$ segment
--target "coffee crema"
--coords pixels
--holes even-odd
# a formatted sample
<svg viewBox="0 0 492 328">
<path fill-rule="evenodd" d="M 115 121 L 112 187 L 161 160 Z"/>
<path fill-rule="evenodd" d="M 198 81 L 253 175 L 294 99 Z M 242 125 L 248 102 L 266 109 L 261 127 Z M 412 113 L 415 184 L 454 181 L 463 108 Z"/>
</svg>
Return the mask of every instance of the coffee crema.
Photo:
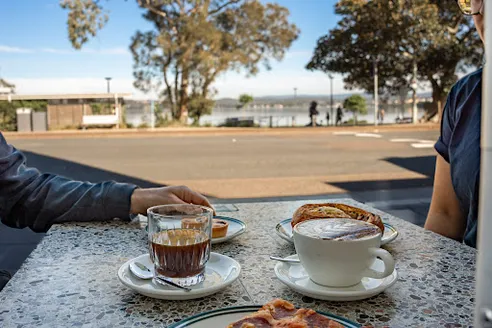
<svg viewBox="0 0 492 328">
<path fill-rule="evenodd" d="M 335 218 L 331 219 L 321 219 L 304 221 L 296 225 L 294 229 L 300 234 L 313 238 L 328 240 L 336 240 L 340 241 L 365 239 L 373 237 L 381 233 L 380 229 L 375 225 L 354 219 Z"/>
<path fill-rule="evenodd" d="M 156 267 L 157 273 L 164 276 L 174 278 L 184 278 L 193 276 L 202 273 L 204 270 L 210 247 L 210 238 L 205 232 L 193 229 L 177 229 L 175 230 L 166 230 L 154 234 L 150 243 L 151 250 Z"/>
</svg>

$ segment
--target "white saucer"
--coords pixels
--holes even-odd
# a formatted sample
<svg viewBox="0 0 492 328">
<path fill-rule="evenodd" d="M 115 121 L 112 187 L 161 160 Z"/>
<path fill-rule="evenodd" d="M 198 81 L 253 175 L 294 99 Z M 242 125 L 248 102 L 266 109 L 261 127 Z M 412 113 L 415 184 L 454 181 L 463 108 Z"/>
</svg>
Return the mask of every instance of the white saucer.
<svg viewBox="0 0 492 328">
<path fill-rule="evenodd" d="M 276 225 L 276 232 L 278 236 L 287 241 L 293 243 L 293 235 L 291 223 L 291 219 L 284 219 Z M 398 231 L 391 225 L 387 223 L 383 223 L 385 227 L 384 233 L 381 239 L 381 245 L 384 245 L 396 239 L 398 235 Z"/>
<path fill-rule="evenodd" d="M 240 264 L 231 258 L 217 253 L 212 252 L 209 260 L 206 266 L 205 273 L 205 281 L 189 288 L 193 289 L 189 292 L 171 287 L 157 285 L 150 280 L 143 280 L 136 277 L 130 272 L 129 267 L 130 263 L 137 261 L 145 265 L 150 268 L 153 267 L 148 253 L 128 261 L 121 266 L 118 271 L 118 278 L 124 285 L 143 295 L 154 298 L 169 300 L 186 300 L 204 297 L 215 293 L 225 288 L 233 283 L 239 276 L 241 269 Z"/>
<path fill-rule="evenodd" d="M 316 299 L 332 301 L 352 301 L 366 299 L 379 294 L 391 286 L 396 282 L 398 277 L 396 269 L 391 275 L 383 279 L 363 278 L 361 282 L 354 286 L 342 288 L 328 287 L 316 284 L 311 280 L 304 269 L 301 264 L 278 262 L 275 267 L 275 274 L 280 281 L 299 293 L 310 297 Z M 384 271 L 384 264 L 381 260 L 377 259 L 371 268 L 377 271 Z M 286 258 L 289 259 L 298 259 L 298 255 L 293 255 Z"/>
</svg>

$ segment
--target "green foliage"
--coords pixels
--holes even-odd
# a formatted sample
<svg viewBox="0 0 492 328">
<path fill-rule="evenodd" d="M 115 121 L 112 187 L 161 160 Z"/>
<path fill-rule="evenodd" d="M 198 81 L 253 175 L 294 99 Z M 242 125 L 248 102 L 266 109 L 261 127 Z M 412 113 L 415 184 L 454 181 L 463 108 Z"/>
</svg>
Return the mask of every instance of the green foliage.
<svg viewBox="0 0 492 328">
<path fill-rule="evenodd" d="M 381 93 L 397 94 L 401 88 L 410 88 L 413 64 L 417 64 L 419 80 L 430 82 L 433 90 L 434 109 L 442 108 L 446 94 L 457 79 L 456 70 L 463 72 L 473 66 L 480 65 L 483 51 L 480 40 L 474 29 L 472 20 L 462 15 L 454 1 L 418 0 L 401 0 L 397 1 L 377 0 L 370 1 L 354 0 L 340 0 L 336 5 L 336 13 L 342 17 L 336 27 L 319 39 L 313 57 L 307 65 L 307 69 L 344 74 L 344 82 L 349 89 L 360 88 L 373 93 L 373 66 L 377 62 L 379 77 L 379 89 Z"/>
<path fill-rule="evenodd" d="M 357 124 L 357 115 L 360 114 L 364 115 L 367 114 L 367 106 L 365 98 L 360 95 L 353 95 L 344 100 L 344 109 L 345 109 L 353 113 L 354 117 L 355 124 Z"/>
<path fill-rule="evenodd" d="M 239 97 L 239 104 L 237 107 L 237 109 L 243 108 L 243 107 L 252 102 L 253 102 L 254 99 L 252 95 L 246 94 L 241 94 Z"/>
<path fill-rule="evenodd" d="M 98 103 L 91 103 L 90 105 L 92 112 L 93 115 L 111 115 L 113 110 L 112 103 L 104 102 L 106 103 L 102 103 L 96 102 Z"/>
<path fill-rule="evenodd" d="M 17 127 L 16 114 L 16 109 L 21 108 L 30 108 L 36 112 L 45 112 L 47 109 L 47 101 L 18 101 L 16 100 L 11 102 L 4 101 L 0 101 L 0 131 L 16 131 Z"/>
<path fill-rule="evenodd" d="M 96 36 L 98 30 L 102 29 L 108 20 L 107 14 L 99 3 L 99 1 L 87 0 L 60 0 L 60 7 L 69 11 L 67 23 L 69 38 L 72 44 L 75 49 L 81 49 L 82 45 L 88 41 L 90 37 Z"/>
<path fill-rule="evenodd" d="M 215 105 L 215 101 L 204 97 L 198 93 L 192 93 L 190 96 L 188 108 L 189 117 L 193 118 L 193 125 L 199 125 L 200 116 L 212 114 L 212 110 Z"/>
<path fill-rule="evenodd" d="M 144 18 L 151 23 L 152 29 L 148 31 L 137 31 L 133 37 L 130 47 L 134 58 L 134 67 L 135 87 L 146 92 L 164 87 L 165 102 L 169 104 L 173 119 L 180 120 L 184 112 L 209 107 L 204 105 L 204 99 L 211 100 L 212 85 L 219 74 L 229 70 L 245 70 L 249 76 L 257 73 L 261 64 L 268 68 L 271 59 L 280 60 L 284 57 L 286 51 L 299 34 L 299 29 L 288 21 L 289 13 L 287 9 L 275 3 L 262 3 L 258 1 L 234 0 L 214 0 L 210 1 L 194 0 L 136 0 L 139 7 L 145 10 Z M 62 0 L 62 7 L 68 10 L 69 39 L 74 47 L 78 49 L 106 22 L 101 0 Z M 195 98 L 195 107 L 189 107 L 191 99 Z M 193 92 L 189 91 L 192 84 Z M 196 106 L 197 101 L 202 105 Z"/>
</svg>

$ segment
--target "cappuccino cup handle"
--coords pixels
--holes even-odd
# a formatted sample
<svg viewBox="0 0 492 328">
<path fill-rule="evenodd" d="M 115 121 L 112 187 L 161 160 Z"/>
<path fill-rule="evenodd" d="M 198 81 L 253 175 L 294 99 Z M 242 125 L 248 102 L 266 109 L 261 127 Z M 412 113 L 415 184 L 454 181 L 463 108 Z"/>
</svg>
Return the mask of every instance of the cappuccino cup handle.
<svg viewBox="0 0 492 328">
<path fill-rule="evenodd" d="M 365 277 L 373 278 L 378 279 L 382 279 L 392 274 L 395 268 L 395 262 L 391 254 L 387 251 L 383 249 L 379 248 L 370 248 L 369 250 L 370 254 L 375 256 L 383 261 L 385 267 L 383 272 L 376 271 L 370 268 L 366 269 L 363 275 Z"/>
</svg>

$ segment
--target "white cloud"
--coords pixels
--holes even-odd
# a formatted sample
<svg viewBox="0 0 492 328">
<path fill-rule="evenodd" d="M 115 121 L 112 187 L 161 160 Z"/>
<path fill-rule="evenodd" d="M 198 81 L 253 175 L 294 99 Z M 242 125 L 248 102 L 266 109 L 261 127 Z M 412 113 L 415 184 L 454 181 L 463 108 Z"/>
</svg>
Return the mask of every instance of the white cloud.
<svg viewBox="0 0 492 328">
<path fill-rule="evenodd" d="M 297 88 L 297 95 L 326 95 L 330 94 L 330 80 L 325 74 L 318 72 L 311 72 L 304 70 L 274 70 L 260 72 L 256 77 L 247 78 L 242 75 L 232 72 L 227 73 L 219 78 L 215 83 L 215 87 L 218 91 L 218 98 L 226 97 L 237 98 L 240 94 L 245 93 L 251 94 L 255 97 L 271 95 L 290 95 L 294 93 L 294 88 Z M 340 94 L 351 93 L 358 90 L 345 90 L 342 76 L 334 74 L 333 89 L 334 94 Z"/>
<path fill-rule="evenodd" d="M 243 93 L 248 93 L 256 97 L 271 95 L 293 95 L 293 89 L 297 88 L 297 95 L 330 95 L 330 81 L 325 74 L 305 71 L 278 72 L 269 71 L 260 73 L 256 77 L 246 78 L 242 75 L 231 72 L 224 75 L 217 80 L 214 87 L 218 90 L 217 98 L 236 98 Z M 106 80 L 101 78 L 11 78 L 8 80 L 16 85 L 16 94 L 50 94 L 73 93 L 106 93 Z M 111 82 L 111 91 L 121 93 L 132 93 L 134 99 L 153 99 L 157 98 L 156 92 L 145 94 L 133 87 L 133 78 L 114 78 Z M 333 86 L 334 94 L 342 94 L 353 92 L 344 89 L 341 75 L 335 75 Z"/>
<path fill-rule="evenodd" d="M 0 53 L 28 53 L 33 52 L 29 49 L 22 48 L 16 47 L 6 46 L 4 45 L 0 45 Z"/>
<path fill-rule="evenodd" d="M 16 94 L 56 94 L 79 93 L 106 93 L 107 81 L 103 78 L 38 78 L 12 78 L 8 81 L 16 85 Z M 111 81 L 111 92 L 122 93 L 132 93 L 134 98 L 139 99 L 147 99 L 154 98 L 156 94 L 145 94 L 137 90 L 133 86 L 133 79 L 123 79 L 113 78 Z"/>
</svg>

